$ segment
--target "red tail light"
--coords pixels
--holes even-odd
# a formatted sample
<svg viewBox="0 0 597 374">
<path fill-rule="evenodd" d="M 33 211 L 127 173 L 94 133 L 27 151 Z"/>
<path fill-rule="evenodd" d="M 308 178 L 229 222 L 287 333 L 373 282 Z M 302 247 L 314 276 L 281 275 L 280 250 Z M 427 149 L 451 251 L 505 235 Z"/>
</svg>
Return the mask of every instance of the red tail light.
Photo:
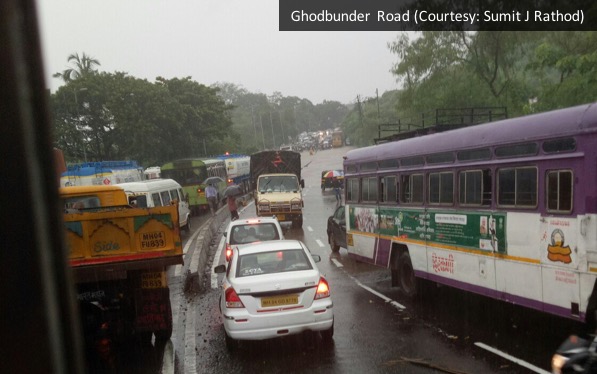
<svg viewBox="0 0 597 374">
<path fill-rule="evenodd" d="M 329 283 L 322 277 L 320 277 L 319 283 L 317 287 L 317 289 L 314 300 L 330 297 Z"/>
<path fill-rule="evenodd" d="M 244 308 L 244 305 L 235 291 L 232 287 L 229 287 L 229 288 L 225 290 L 225 295 L 226 307 L 229 308 Z"/>
<path fill-rule="evenodd" d="M 229 262 L 231 258 L 233 253 L 232 248 L 230 245 L 226 245 L 226 250 L 225 254 L 226 258 L 226 261 Z"/>
<path fill-rule="evenodd" d="M 197 188 L 197 193 L 201 193 L 202 191 L 202 189 L 201 188 Z"/>
</svg>

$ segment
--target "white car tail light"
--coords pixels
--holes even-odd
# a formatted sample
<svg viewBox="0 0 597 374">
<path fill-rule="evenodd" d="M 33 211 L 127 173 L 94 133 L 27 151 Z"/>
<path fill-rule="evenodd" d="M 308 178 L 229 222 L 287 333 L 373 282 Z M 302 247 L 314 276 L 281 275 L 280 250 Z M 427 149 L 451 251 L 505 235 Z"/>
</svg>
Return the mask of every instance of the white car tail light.
<svg viewBox="0 0 597 374">
<path fill-rule="evenodd" d="M 235 291 L 234 288 L 230 287 L 229 288 L 225 290 L 225 297 L 226 307 L 229 308 L 244 308 L 244 305 Z"/>
<path fill-rule="evenodd" d="M 226 245 L 226 249 L 225 253 L 226 261 L 229 262 L 231 258 L 233 253 L 232 248 L 230 245 Z"/>
<path fill-rule="evenodd" d="M 330 297 L 330 293 L 329 286 L 328 282 L 322 277 L 320 277 L 319 283 L 317 287 L 317 289 L 314 300 L 320 299 L 327 298 L 325 297 Z"/>
</svg>

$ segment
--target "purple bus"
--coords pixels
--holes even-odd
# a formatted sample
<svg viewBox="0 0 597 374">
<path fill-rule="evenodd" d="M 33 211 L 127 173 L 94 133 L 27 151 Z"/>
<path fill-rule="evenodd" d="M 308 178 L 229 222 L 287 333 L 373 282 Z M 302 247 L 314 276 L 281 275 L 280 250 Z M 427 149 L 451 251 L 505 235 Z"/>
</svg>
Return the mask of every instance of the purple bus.
<svg viewBox="0 0 597 374">
<path fill-rule="evenodd" d="M 554 314 L 594 324 L 597 295 L 594 291 L 597 275 L 597 103 L 489 123 L 362 148 L 349 151 L 344 159 L 346 239 L 348 254 L 358 260 L 389 268 L 393 286 L 398 286 L 405 295 L 412 296 L 420 292 L 419 280 L 424 279 Z"/>
</svg>

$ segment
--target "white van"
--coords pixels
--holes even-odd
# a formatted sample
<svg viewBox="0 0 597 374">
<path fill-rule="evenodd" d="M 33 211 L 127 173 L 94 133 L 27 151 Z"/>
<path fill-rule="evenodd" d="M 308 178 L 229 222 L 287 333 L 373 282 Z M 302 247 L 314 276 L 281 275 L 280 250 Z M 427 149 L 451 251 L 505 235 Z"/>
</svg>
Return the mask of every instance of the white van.
<svg viewBox="0 0 597 374">
<path fill-rule="evenodd" d="M 122 183 L 117 185 L 123 188 L 128 197 L 130 204 L 139 207 L 147 207 L 168 206 L 173 200 L 178 200 L 179 223 L 180 227 L 188 233 L 190 233 L 190 211 L 188 201 L 180 184 L 172 179 L 151 179 L 137 182 Z"/>
</svg>

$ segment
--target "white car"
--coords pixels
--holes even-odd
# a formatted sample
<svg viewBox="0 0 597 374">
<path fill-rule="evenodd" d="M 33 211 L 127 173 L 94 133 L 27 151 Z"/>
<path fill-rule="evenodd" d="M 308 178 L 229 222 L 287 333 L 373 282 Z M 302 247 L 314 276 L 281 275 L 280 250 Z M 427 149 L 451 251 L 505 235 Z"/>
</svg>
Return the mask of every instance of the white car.
<svg viewBox="0 0 597 374">
<path fill-rule="evenodd" d="M 230 260 L 233 246 L 240 247 L 259 241 L 280 240 L 284 239 L 282 228 L 278 220 L 274 217 L 257 217 L 253 218 L 232 220 L 223 235 L 226 239 L 226 261 Z"/>
<path fill-rule="evenodd" d="M 312 255 L 304 243 L 296 239 L 257 243 L 239 248 L 235 247 L 229 264 L 216 266 L 214 272 L 226 274 L 222 284 L 223 288 L 220 300 L 220 309 L 222 314 L 227 348 L 231 350 L 235 349 L 239 340 L 262 340 L 297 334 L 307 331 L 319 331 L 324 341 L 328 344 L 333 339 L 334 325 L 333 304 L 328 283 L 315 264 L 321 260 L 319 255 Z"/>
</svg>

